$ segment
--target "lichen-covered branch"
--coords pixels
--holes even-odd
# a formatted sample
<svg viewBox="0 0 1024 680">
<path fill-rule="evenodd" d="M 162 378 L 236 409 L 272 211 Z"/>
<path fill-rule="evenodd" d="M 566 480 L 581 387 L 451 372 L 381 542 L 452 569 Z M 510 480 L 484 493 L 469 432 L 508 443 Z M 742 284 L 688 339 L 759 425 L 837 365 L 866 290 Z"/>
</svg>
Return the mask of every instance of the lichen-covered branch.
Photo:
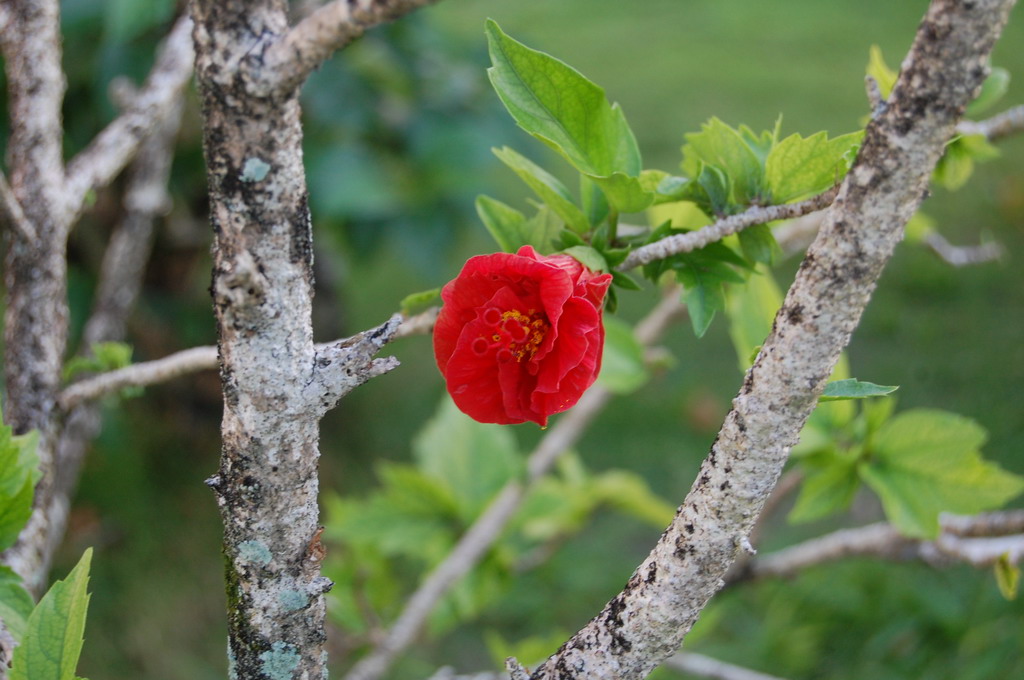
<svg viewBox="0 0 1024 680">
<path fill-rule="evenodd" d="M 416 9 L 434 3 L 438 0 L 334 0 L 315 10 L 287 32 L 265 46 L 254 82 L 259 91 L 265 94 L 290 92 L 301 86 L 307 77 L 336 51 L 346 46 L 374 26 L 394 20 Z"/>
<path fill-rule="evenodd" d="M 278 0 L 193 0 L 196 73 L 204 113 L 204 147 L 215 241 L 212 292 L 216 319 L 224 407 L 220 470 L 208 483 L 216 493 L 224 528 L 224 548 L 228 601 L 229 676 L 247 678 L 320 678 L 326 676 L 324 593 L 332 584 L 319 574 L 323 551 L 319 541 L 318 506 L 319 418 L 343 393 L 397 364 L 371 357 L 394 334 L 399 322 L 395 319 L 347 344 L 332 345 L 318 352 L 313 343 L 311 307 L 313 294 L 312 231 L 302 159 L 302 134 L 297 88 L 266 89 L 259 86 L 266 55 L 260 45 L 275 43 L 288 33 L 287 4 Z"/>
<path fill-rule="evenodd" d="M 859 154 L 804 261 L 756 361 L 751 367 L 711 450 L 676 517 L 624 588 L 603 610 L 532 674 L 533 680 L 587 678 L 639 680 L 674 653 L 708 601 L 722 585 L 727 570 L 747 542 L 748 536 L 831 372 L 856 325 L 906 223 L 922 199 L 932 171 L 960 116 L 987 74 L 986 60 L 1007 18 L 1013 0 L 986 0 L 969 3 L 935 0 L 923 21 L 886 108 L 870 122 Z"/>
</svg>

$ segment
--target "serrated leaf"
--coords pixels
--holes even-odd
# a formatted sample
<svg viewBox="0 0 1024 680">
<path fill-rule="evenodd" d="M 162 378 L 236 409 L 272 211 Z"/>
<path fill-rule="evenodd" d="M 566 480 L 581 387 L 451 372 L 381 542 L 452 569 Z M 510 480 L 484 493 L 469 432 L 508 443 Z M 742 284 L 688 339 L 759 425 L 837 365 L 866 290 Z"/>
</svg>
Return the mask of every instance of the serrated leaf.
<svg viewBox="0 0 1024 680">
<path fill-rule="evenodd" d="M 880 47 L 877 45 L 872 45 L 869 52 L 869 62 L 867 68 L 867 75 L 872 76 L 878 85 L 880 93 L 883 99 L 887 99 L 891 92 L 895 84 L 898 74 L 887 66 L 884 60 Z"/>
<path fill-rule="evenodd" d="M 644 348 L 636 338 L 631 326 L 617 317 L 606 316 L 604 320 L 605 328 L 605 339 L 601 370 L 596 381 L 614 394 L 627 394 L 641 387 L 649 378 L 644 359 Z"/>
<path fill-rule="evenodd" d="M 825 132 L 819 132 L 807 138 L 794 134 L 780 141 L 768 154 L 765 164 L 765 173 L 768 190 L 774 203 L 785 203 L 816 194 L 829 188 L 841 180 L 849 168 L 850 151 L 860 145 L 864 133 L 859 131 L 830 139 Z"/>
<path fill-rule="evenodd" d="M 440 302 L 440 296 L 441 288 L 434 288 L 429 290 L 413 293 L 408 295 L 402 299 L 399 306 L 402 314 L 408 316 Z"/>
<path fill-rule="evenodd" d="M 0 619 L 16 642 L 21 643 L 27 624 L 28 618 L 34 606 L 34 602 L 31 596 L 22 584 L 21 578 L 7 566 L 0 565 Z"/>
<path fill-rule="evenodd" d="M 87 610 L 90 597 L 87 590 L 92 548 L 86 550 L 81 559 L 65 580 L 54 583 L 29 616 L 21 645 L 15 649 L 10 672 L 10 680 L 73 680 L 82 645 Z"/>
<path fill-rule="evenodd" d="M 850 378 L 848 379 L 834 381 L 827 384 L 819 400 L 823 402 L 885 396 L 897 390 L 899 386 L 885 386 Z"/>
<path fill-rule="evenodd" d="M 445 398 L 436 414 L 413 440 L 413 455 L 422 471 L 446 485 L 458 502 L 461 516 L 464 520 L 471 520 L 477 516 L 491 499 L 507 482 L 517 478 L 522 469 L 522 462 L 513 436 L 509 429 L 497 425 L 481 424 L 461 413 L 449 399 Z"/>
<path fill-rule="evenodd" d="M 559 180 L 539 166 L 509 147 L 498 149 L 492 149 L 493 153 L 518 175 L 557 215 L 563 219 L 569 228 L 581 234 L 587 233 L 590 228 L 590 223 L 579 207 L 573 201 L 567 189 Z"/>
<path fill-rule="evenodd" d="M 761 196 L 764 186 L 764 168 L 758 156 L 740 132 L 732 128 L 717 118 L 713 118 L 703 125 L 700 132 L 685 135 L 686 143 L 683 147 L 683 173 L 691 177 L 698 177 L 701 171 L 700 163 L 715 166 L 726 174 L 731 182 L 733 204 L 747 206 Z"/>
<path fill-rule="evenodd" d="M 876 433 L 870 459 L 859 467 L 860 475 L 880 497 L 887 517 L 905 536 L 935 538 L 939 531 L 938 513 L 972 514 L 1000 507 L 1024 490 L 1024 479 L 982 459 L 979 449 L 987 437 L 985 430 L 973 421 L 955 414 L 936 410 L 916 409 L 901 414 L 887 421 Z"/>
<path fill-rule="evenodd" d="M 997 585 L 1002 596 L 1009 601 L 1015 600 L 1018 594 L 1019 590 L 1021 571 L 1010 559 L 1008 554 L 1002 554 L 994 565 L 994 573 Z"/>
<path fill-rule="evenodd" d="M 485 195 L 479 195 L 475 203 L 477 214 L 502 251 L 512 253 L 526 243 L 523 236 L 526 219 L 522 213 L 502 202 Z"/>
<path fill-rule="evenodd" d="M 529 48 L 506 35 L 494 21 L 488 20 L 485 28 L 492 65 L 488 72 L 492 85 L 511 115 L 522 128 L 556 150 L 581 172 L 596 177 L 608 177 L 617 172 L 634 177 L 641 171 L 640 153 L 635 138 L 618 106 L 609 103 L 603 90 L 567 64 L 549 55 Z"/>
</svg>

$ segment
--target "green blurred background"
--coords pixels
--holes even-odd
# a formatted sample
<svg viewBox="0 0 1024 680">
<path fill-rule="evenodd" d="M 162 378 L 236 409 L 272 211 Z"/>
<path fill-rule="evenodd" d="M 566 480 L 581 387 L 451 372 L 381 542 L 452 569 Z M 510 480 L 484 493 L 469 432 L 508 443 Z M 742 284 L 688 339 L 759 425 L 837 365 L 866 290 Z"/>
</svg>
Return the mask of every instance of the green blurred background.
<svg viewBox="0 0 1024 680">
<path fill-rule="evenodd" d="M 305 89 L 306 155 L 317 245 L 316 334 L 322 342 L 382 322 L 409 292 L 436 287 L 455 275 L 466 256 L 495 249 L 474 216 L 473 198 L 483 192 L 523 209 L 525 192 L 488 150 L 507 143 L 552 169 L 559 164 L 512 124 L 486 83 L 483 19 L 491 16 L 513 37 L 571 63 L 621 104 L 641 144 L 646 167 L 676 170 L 683 136 L 711 116 L 761 130 L 784 114 L 783 133 L 852 132 L 868 112 L 863 80 L 870 44 L 878 44 L 894 68 L 904 56 L 927 3 L 811 0 L 710 2 L 655 0 L 637 4 L 600 0 L 523 3 L 509 0 L 448 0 L 365 37 L 317 72 Z M 214 679 L 225 675 L 225 634 L 218 519 L 212 496 L 201 481 L 217 469 L 220 384 L 213 372 L 150 388 L 143 397 L 107 407 L 104 431 L 90 455 L 55 574 L 64 574 L 87 545 L 95 546 L 90 614 L 80 675 L 93 678 Z M 954 244 L 996 238 L 1009 252 L 1002 262 L 957 270 L 918 246 L 902 245 L 889 267 L 849 350 L 854 376 L 900 387 L 898 404 L 948 409 L 976 419 L 991 432 L 985 454 L 1012 471 L 1024 474 L 1024 269 L 1024 137 L 1001 142 L 1002 157 L 979 167 L 971 182 L 955 195 L 938 189 L 923 207 Z M 989 573 L 859 561 L 809 571 L 793 581 L 735 588 L 716 598 L 688 640 L 688 648 L 789 678 L 1024 678 L 1024 603 L 1002 601 Z M 664 340 L 678 362 L 637 394 L 616 400 L 577 448 L 591 470 L 621 468 L 641 473 L 655 492 L 675 504 L 683 498 L 741 380 L 722 319 L 698 342 L 684 323 Z M 518 579 L 473 623 L 426 641 L 397 667 L 392 677 L 424 677 L 444 663 L 469 672 L 494 665 L 484 639 L 495 632 L 509 642 L 537 636 L 546 650 L 582 625 L 621 587 L 660 531 L 612 512 L 601 512 L 549 562 Z M 191 93 L 171 182 L 176 205 L 161 226 L 142 301 L 129 327 L 137 361 L 215 340 L 209 297 L 209 243 L 198 109 Z M 376 484 L 375 462 L 409 460 L 409 440 L 433 413 L 444 392 L 426 337 L 395 343 L 402 368 L 357 390 L 323 421 L 323 488 L 361 495 Z M 174 9 L 172 2 L 66 0 L 63 4 L 68 95 L 65 107 L 69 155 L 82 146 L 114 112 L 105 90 L 115 75 L 143 76 Z M 71 302 L 76 329 L 85 319 L 105 238 L 121 211 L 116 187 L 102 193 L 72 238 Z M 1019 9 L 995 51 L 994 62 L 1016 76 L 998 110 L 1024 102 L 1024 18 Z M 769 531 L 767 550 L 836 527 L 836 521 Z M 647 291 L 620 295 L 621 315 L 636 320 L 657 298 Z M 856 525 L 880 517 L 876 504 L 866 496 L 843 522 Z M 525 450 L 541 435 L 535 426 L 513 428 Z M 792 277 L 796 262 L 778 268 L 782 284 Z"/>
</svg>

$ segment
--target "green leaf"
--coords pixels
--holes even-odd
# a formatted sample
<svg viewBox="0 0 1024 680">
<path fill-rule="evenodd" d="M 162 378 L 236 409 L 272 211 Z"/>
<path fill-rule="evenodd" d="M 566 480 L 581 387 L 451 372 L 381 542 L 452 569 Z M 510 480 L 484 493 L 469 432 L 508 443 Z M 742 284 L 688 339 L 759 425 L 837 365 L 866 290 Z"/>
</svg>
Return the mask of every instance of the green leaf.
<svg viewBox="0 0 1024 680">
<path fill-rule="evenodd" d="M 999 590 L 1003 597 L 1009 601 L 1015 600 L 1018 594 L 1021 574 L 1021 570 L 1011 561 L 1008 554 L 1002 554 L 994 565 L 994 573 Z"/>
<path fill-rule="evenodd" d="M 580 174 L 580 194 L 583 211 L 591 225 L 598 225 L 608 216 L 609 210 L 607 199 L 601 189 L 590 177 L 585 174 Z"/>
<path fill-rule="evenodd" d="M 603 255 L 597 250 L 592 247 L 583 245 L 577 245 L 565 249 L 564 253 L 571 256 L 592 271 L 606 273 L 610 270 Z"/>
<path fill-rule="evenodd" d="M 522 470 L 522 462 L 510 429 L 495 425 L 481 424 L 461 413 L 449 399 L 445 398 L 435 416 L 430 420 L 413 441 L 413 455 L 423 472 L 446 485 L 458 502 L 461 516 L 466 521 L 476 517 L 496 493 L 508 482 L 518 477 Z"/>
<path fill-rule="evenodd" d="M 829 188 L 841 180 L 849 168 L 852 150 L 858 147 L 864 134 L 860 131 L 829 139 L 824 131 L 805 138 L 794 134 L 780 141 L 767 156 L 765 171 L 768 190 L 774 203 L 785 203 L 816 194 Z"/>
<path fill-rule="evenodd" d="M 16 541 L 18 535 L 31 515 L 34 489 L 39 476 L 37 451 L 38 439 L 38 431 L 32 431 L 23 435 L 13 436 L 10 426 L 0 424 L 0 551 L 4 550 Z"/>
<path fill-rule="evenodd" d="M 973 421 L 955 414 L 936 410 L 916 409 L 901 414 L 887 421 L 876 433 L 870 459 L 859 467 L 860 475 L 879 495 L 888 518 L 905 536 L 935 538 L 939 531 L 938 513 L 972 514 L 1000 507 L 1024 490 L 1024 479 L 982 459 L 979 449 L 987 437 L 985 430 Z"/>
<path fill-rule="evenodd" d="M 933 173 L 933 179 L 948 190 L 955 191 L 965 184 L 973 172 L 975 161 L 985 161 L 998 157 L 999 153 L 998 149 L 988 141 L 984 135 L 977 134 L 957 137 L 949 142 Z"/>
<path fill-rule="evenodd" d="M 502 251 L 512 253 L 526 243 L 524 236 L 526 218 L 522 213 L 502 202 L 484 195 L 479 195 L 475 203 L 477 214 Z"/>
<path fill-rule="evenodd" d="M 782 294 L 770 272 L 762 269 L 755 275 L 751 276 L 745 285 L 733 286 L 728 287 L 727 312 L 730 324 L 729 334 L 737 354 L 740 370 L 745 372 L 752 362 L 751 356 L 756 354 L 755 349 L 760 347 L 770 332 L 774 318 L 783 300 Z"/>
<path fill-rule="evenodd" d="M 869 62 L 867 68 L 867 75 L 871 76 L 878 84 L 880 93 L 883 99 L 887 99 L 891 92 L 898 76 L 898 74 L 887 66 L 883 58 L 881 50 L 878 45 L 872 45 L 869 54 Z"/>
<path fill-rule="evenodd" d="M 441 288 L 434 288 L 432 289 L 410 294 L 403 298 L 399 305 L 402 314 L 408 316 L 440 302 L 440 296 Z"/>
<path fill-rule="evenodd" d="M 542 254 L 551 254 L 557 250 L 555 243 L 560 233 L 573 234 L 569 230 L 563 229 L 562 222 L 548 206 L 540 205 L 535 215 L 527 220 L 523 226 L 524 244 L 531 245 Z"/>
<path fill-rule="evenodd" d="M 87 592 L 89 569 L 92 553 L 92 548 L 86 550 L 81 559 L 65 580 L 54 583 L 30 614 L 21 644 L 14 652 L 9 680 L 74 680 L 76 668 L 81 650 L 87 610 L 90 596 Z"/>
<path fill-rule="evenodd" d="M 130 344 L 118 342 L 93 343 L 90 347 L 90 356 L 76 356 L 69 360 L 65 365 L 63 373 L 64 380 L 68 380 L 82 372 L 103 372 L 123 368 L 131 364 L 133 349 Z"/>
<path fill-rule="evenodd" d="M 633 472 L 622 470 L 609 470 L 594 478 L 592 485 L 593 492 L 598 500 L 625 514 L 640 520 L 655 528 L 663 528 L 670 524 L 677 508 L 655 494 L 641 476 Z"/>
<path fill-rule="evenodd" d="M 844 510 L 849 507 L 860 484 L 855 461 L 829 451 L 801 458 L 801 465 L 804 472 L 804 479 L 794 506 L 788 517 L 789 521 L 796 523 L 816 520 Z"/>
<path fill-rule="evenodd" d="M 636 338 L 631 326 L 617 317 L 606 316 L 604 320 L 605 328 L 605 342 L 601 369 L 597 382 L 615 394 L 627 394 L 641 387 L 649 378 L 644 359 L 644 348 Z"/>
<path fill-rule="evenodd" d="M 741 249 L 745 257 L 755 263 L 762 263 L 770 266 L 782 252 L 768 225 L 762 224 L 750 227 L 739 232 L 738 237 Z"/>
<path fill-rule="evenodd" d="M 687 143 L 683 146 L 683 173 L 691 177 L 698 177 L 701 173 L 700 162 L 715 166 L 726 174 L 731 181 L 732 191 L 732 202 L 741 206 L 749 205 L 761 196 L 764 186 L 764 169 L 761 161 L 741 132 L 732 128 L 717 118 L 713 118 L 702 126 L 701 132 L 684 135 Z"/>
<path fill-rule="evenodd" d="M 976 116 L 987 110 L 1004 96 L 1008 89 L 1010 78 L 1009 72 L 1005 68 L 994 67 L 984 82 L 979 94 L 967 108 L 966 115 L 970 117 Z"/>
<path fill-rule="evenodd" d="M 619 213 L 630 213 L 643 211 L 653 203 L 655 196 L 653 192 L 646 190 L 638 178 L 630 176 L 620 172 L 616 172 L 606 177 L 587 175 L 595 184 L 600 187 L 610 204 L 614 206 Z"/>
<path fill-rule="evenodd" d="M 686 270 L 687 273 L 680 272 L 679 276 L 685 287 L 685 291 L 683 296 L 695 335 L 699 338 L 705 334 L 717 311 L 724 310 L 725 304 L 724 293 L 721 280 L 712 275 Z"/>
<path fill-rule="evenodd" d="M 609 177 L 616 172 L 636 178 L 641 169 L 641 158 L 635 138 L 618 106 L 609 104 L 602 89 L 563 62 L 547 54 L 531 49 L 507 36 L 494 21 L 488 20 L 485 28 L 492 65 L 488 72 L 492 85 L 511 115 L 522 128 L 556 150 L 581 172 L 596 177 Z"/>
<path fill-rule="evenodd" d="M 498 149 L 492 149 L 493 153 L 517 174 L 557 215 L 563 219 L 568 227 L 578 233 L 585 234 L 590 230 L 590 223 L 579 207 L 574 203 L 567 189 L 559 180 L 531 161 L 509 147 Z"/>
<path fill-rule="evenodd" d="M 834 381 L 827 384 L 819 400 L 823 402 L 854 399 L 860 399 L 887 395 L 897 390 L 899 386 L 885 386 L 850 378 L 848 379 Z"/>
<path fill-rule="evenodd" d="M 8 567 L 0 565 L 0 619 L 16 642 L 21 643 L 27 624 L 28 618 L 34 606 L 34 602 L 31 596 L 23 586 L 21 578 L 13 570 Z"/>
</svg>

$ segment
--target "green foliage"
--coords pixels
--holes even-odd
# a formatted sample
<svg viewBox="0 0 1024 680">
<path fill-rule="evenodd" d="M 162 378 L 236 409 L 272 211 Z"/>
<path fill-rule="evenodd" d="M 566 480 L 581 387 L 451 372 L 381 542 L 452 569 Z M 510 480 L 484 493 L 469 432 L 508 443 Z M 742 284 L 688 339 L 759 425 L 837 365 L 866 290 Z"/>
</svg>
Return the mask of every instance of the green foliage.
<svg viewBox="0 0 1024 680">
<path fill-rule="evenodd" d="M 579 207 L 573 201 L 566 187 L 555 177 L 509 147 L 493 150 L 495 155 L 518 175 L 567 225 L 571 229 L 582 235 L 590 230 L 590 223 Z"/>
<path fill-rule="evenodd" d="M 423 310 L 440 302 L 440 287 L 428 290 L 419 292 L 408 295 L 402 299 L 399 306 L 402 314 L 407 316 Z"/>
<path fill-rule="evenodd" d="M 421 573 L 444 558 L 467 528 L 479 517 L 500 490 L 523 475 L 523 462 L 510 428 L 478 423 L 461 413 L 447 398 L 413 442 L 414 464 L 381 463 L 376 469 L 382 486 L 362 499 L 327 496 L 325 539 L 341 545 L 342 558 L 335 560 L 336 550 L 329 550 L 325 572 L 338 584 L 331 592 L 331 616 L 348 631 L 358 634 L 368 630 L 367 607 L 384 619 L 396 614 L 404 593 Z M 435 633 L 474 616 L 505 592 L 515 565 L 529 563 L 535 553 L 549 543 L 561 541 L 581 530 L 598 507 L 606 506 L 660 528 L 670 521 L 675 508 L 653 494 L 639 475 L 615 469 L 592 476 L 574 455 L 564 454 L 558 465 L 558 474 L 542 478 L 527 498 L 509 528 L 478 565 L 439 606 L 431 621 Z"/>
<path fill-rule="evenodd" d="M 823 402 L 856 399 L 861 399 L 888 395 L 897 390 L 899 386 L 885 386 L 849 378 L 831 382 L 827 384 L 819 400 Z"/>
<path fill-rule="evenodd" d="M 1006 69 L 998 67 L 992 67 L 989 75 L 984 82 L 978 96 L 968 106 L 966 113 L 967 117 L 975 117 L 988 110 L 1004 96 L 1009 89 L 1010 73 Z"/>
<path fill-rule="evenodd" d="M 75 356 L 67 362 L 63 371 L 63 377 L 65 381 L 69 380 L 80 373 L 87 372 L 104 372 L 123 368 L 131 364 L 133 348 L 130 344 L 119 342 L 102 342 L 92 344 L 90 348 L 90 356 Z"/>
<path fill-rule="evenodd" d="M 502 426 L 480 424 L 461 413 L 450 400 L 445 399 L 438 413 L 413 441 L 413 453 L 419 469 L 430 478 L 441 484 L 455 499 L 460 519 L 468 523 L 480 513 L 495 494 L 509 481 L 517 479 L 522 471 L 522 462 L 512 432 Z"/>
<path fill-rule="evenodd" d="M 645 384 L 649 378 L 644 359 L 644 350 L 629 324 L 615 317 L 606 316 L 604 320 L 605 326 L 605 341 L 601 369 L 597 382 L 615 394 L 629 394 Z"/>
<path fill-rule="evenodd" d="M 1004 598 L 1008 600 L 1013 600 L 1017 597 L 1019 590 L 1021 571 L 1010 559 L 1008 554 L 1003 554 L 996 562 L 994 566 L 994 573 L 997 585 Z"/>
<path fill-rule="evenodd" d="M 876 434 L 868 459 L 862 462 L 859 470 L 863 479 L 880 496 L 888 519 L 909 537 L 935 538 L 939 531 L 938 515 L 942 512 L 970 514 L 997 508 L 1024 491 L 1024 479 L 982 459 L 979 449 L 987 437 L 985 430 L 972 420 L 943 411 L 916 409 L 898 415 L 883 425 Z"/>
<path fill-rule="evenodd" d="M 682 149 L 682 171 L 690 177 L 699 178 L 707 166 L 713 167 L 730 180 L 731 190 L 727 192 L 729 203 L 736 206 L 748 205 L 761 202 L 765 193 L 765 183 L 763 163 L 755 151 L 752 141 L 758 138 L 744 125 L 738 130 L 729 126 L 716 117 L 703 124 L 700 132 L 685 135 L 686 143 Z"/>
<path fill-rule="evenodd" d="M 32 598 L 22 584 L 21 578 L 8 567 L 0 565 L 0 618 L 15 641 L 21 643 L 27 624 L 28 618 L 34 606 Z"/>
<path fill-rule="evenodd" d="M 10 426 L 0 424 L 0 551 L 10 547 L 31 515 L 34 487 L 39 478 L 37 453 L 38 431 L 32 431 L 24 435 L 14 436 Z"/>
<path fill-rule="evenodd" d="M 816 194 L 838 183 L 848 170 L 864 133 L 860 131 L 829 139 L 824 131 L 805 138 L 795 133 L 773 145 L 765 163 L 766 184 L 773 203 L 786 203 Z"/>
<path fill-rule="evenodd" d="M 867 67 L 867 75 L 874 79 L 878 86 L 880 95 L 883 99 L 887 99 L 891 93 L 897 79 L 898 73 L 890 68 L 886 63 L 882 54 L 881 48 L 877 45 L 871 45 L 869 52 L 869 61 Z"/>
<path fill-rule="evenodd" d="M 492 64 L 488 72 L 494 89 L 519 126 L 561 154 L 570 164 L 600 187 L 609 203 L 619 212 L 636 212 L 648 207 L 654 196 L 642 187 L 638 179 L 641 169 L 641 157 L 635 138 L 618 105 L 608 103 L 603 90 L 566 64 L 544 53 L 529 48 L 504 34 L 495 22 L 489 20 L 485 27 Z"/>
<path fill-rule="evenodd" d="M 90 596 L 87 591 L 92 550 L 86 550 L 81 559 L 65 580 L 54 583 L 29 616 L 20 646 L 15 649 L 10 674 L 11 680 L 73 680 L 83 642 L 83 635 Z"/>
</svg>

